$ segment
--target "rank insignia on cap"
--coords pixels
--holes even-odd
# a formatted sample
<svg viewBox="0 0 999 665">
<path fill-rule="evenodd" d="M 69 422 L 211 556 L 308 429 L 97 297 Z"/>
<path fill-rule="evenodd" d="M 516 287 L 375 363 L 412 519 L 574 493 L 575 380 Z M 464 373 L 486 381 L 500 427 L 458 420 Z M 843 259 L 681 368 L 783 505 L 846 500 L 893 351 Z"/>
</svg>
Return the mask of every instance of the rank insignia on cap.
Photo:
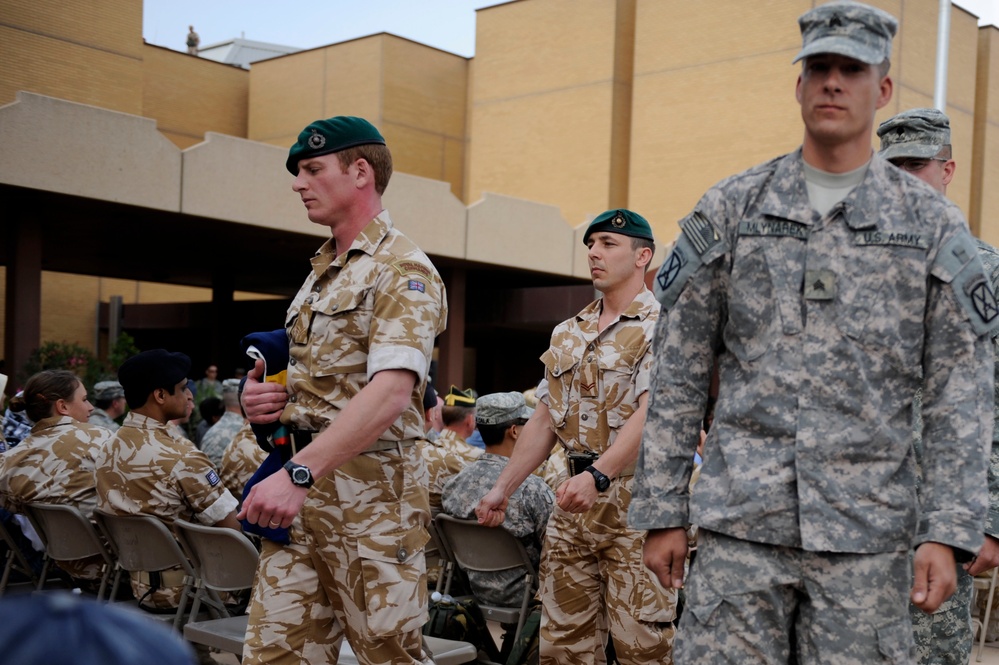
<svg viewBox="0 0 999 665">
<path fill-rule="evenodd" d="M 995 296 L 992 292 L 987 282 L 983 281 L 971 289 L 971 295 L 973 304 L 976 311 L 983 321 L 988 323 L 993 321 L 999 314 L 999 309 Z"/>
<path fill-rule="evenodd" d="M 425 294 L 425 284 L 417 280 L 408 280 L 408 290 L 414 291 L 418 291 Z"/>
<path fill-rule="evenodd" d="M 618 212 L 611 221 L 611 225 L 615 228 L 624 228 L 626 221 L 622 213 Z"/>
<path fill-rule="evenodd" d="M 207 472 L 205 476 L 210 485 L 214 487 L 219 484 L 220 478 L 214 469 Z"/>
<path fill-rule="evenodd" d="M 313 149 L 316 150 L 323 148 L 326 143 L 326 138 L 316 129 L 312 129 L 312 134 L 308 140 L 308 146 Z"/>
</svg>

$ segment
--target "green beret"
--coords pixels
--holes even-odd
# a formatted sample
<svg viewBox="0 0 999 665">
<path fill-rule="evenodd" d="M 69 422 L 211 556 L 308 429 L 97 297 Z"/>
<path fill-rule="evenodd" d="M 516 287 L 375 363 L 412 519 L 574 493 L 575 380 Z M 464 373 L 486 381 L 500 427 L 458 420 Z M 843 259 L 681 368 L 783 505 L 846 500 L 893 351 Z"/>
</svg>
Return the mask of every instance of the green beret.
<svg viewBox="0 0 999 665">
<path fill-rule="evenodd" d="M 948 116 L 939 110 L 932 108 L 917 108 L 900 113 L 885 121 L 879 126 L 877 133 L 881 141 L 880 155 L 886 159 L 905 158 L 928 158 L 935 157 L 945 145 L 950 144 L 950 125 Z"/>
<path fill-rule="evenodd" d="M 330 154 L 365 144 L 386 144 L 385 140 L 376 128 L 365 119 L 351 116 L 337 116 L 324 120 L 317 120 L 306 127 L 299 135 L 297 141 L 290 149 L 286 167 L 291 174 L 298 176 L 298 162 L 303 159 Z"/>
<path fill-rule="evenodd" d="M 872 65 L 877 65 L 890 57 L 893 38 L 897 31 L 898 22 L 891 14 L 867 5 L 847 0 L 840 0 L 821 5 L 805 13 L 798 19 L 803 41 L 802 50 L 798 53 L 793 62 L 819 54 L 839 54 Z"/>
<path fill-rule="evenodd" d="M 584 245 L 586 244 L 590 235 L 595 232 L 600 231 L 610 232 L 637 238 L 642 238 L 654 242 L 654 238 L 650 225 L 641 215 L 626 209 L 613 209 L 605 212 L 596 217 L 587 228 L 583 238 Z"/>
</svg>

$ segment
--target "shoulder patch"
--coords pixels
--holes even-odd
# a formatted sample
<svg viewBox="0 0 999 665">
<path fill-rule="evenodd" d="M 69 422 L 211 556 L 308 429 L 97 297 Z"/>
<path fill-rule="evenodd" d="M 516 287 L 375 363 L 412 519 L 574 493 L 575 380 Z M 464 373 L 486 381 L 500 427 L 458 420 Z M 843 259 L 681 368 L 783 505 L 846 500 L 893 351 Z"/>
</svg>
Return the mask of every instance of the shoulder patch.
<svg viewBox="0 0 999 665">
<path fill-rule="evenodd" d="M 970 234 L 962 233 L 953 238 L 941 249 L 931 270 L 932 275 L 943 282 L 951 284 L 956 299 L 969 317 L 974 331 L 979 335 L 994 336 L 999 329 L 999 304 Z"/>
<path fill-rule="evenodd" d="M 421 276 L 427 279 L 432 278 L 432 272 L 430 268 L 419 261 L 411 260 L 401 260 L 391 265 L 398 271 L 400 275 L 414 275 Z"/>
<path fill-rule="evenodd" d="M 702 263 L 700 255 L 695 251 L 685 233 L 679 237 L 672 250 L 656 274 L 653 285 L 653 292 L 662 307 L 668 309 L 673 306 L 690 277 Z"/>
<path fill-rule="evenodd" d="M 424 282 L 414 279 L 409 279 L 408 282 L 408 290 L 413 291 L 418 291 L 425 294 L 426 287 Z"/>
<path fill-rule="evenodd" d="M 694 211 L 679 223 L 684 235 L 689 240 L 692 247 L 699 256 L 703 256 L 711 249 L 721 243 L 721 239 L 715 230 L 711 222 L 698 211 Z"/>
<path fill-rule="evenodd" d="M 213 487 L 219 484 L 220 478 L 217 473 L 214 469 L 207 471 L 205 476 L 209 484 Z"/>
</svg>

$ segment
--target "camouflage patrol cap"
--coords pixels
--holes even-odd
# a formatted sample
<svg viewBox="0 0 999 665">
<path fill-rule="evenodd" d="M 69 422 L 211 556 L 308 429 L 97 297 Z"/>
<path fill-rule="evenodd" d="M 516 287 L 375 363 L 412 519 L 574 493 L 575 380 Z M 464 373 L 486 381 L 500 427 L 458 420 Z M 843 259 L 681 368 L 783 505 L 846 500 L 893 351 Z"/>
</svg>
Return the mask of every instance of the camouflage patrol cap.
<svg viewBox="0 0 999 665">
<path fill-rule="evenodd" d="M 529 419 L 535 410 L 528 408 L 523 394 L 519 392 L 505 392 L 488 394 L 479 398 L 476 405 L 476 425 L 497 425 L 521 419 Z"/>
<path fill-rule="evenodd" d="M 819 6 L 802 15 L 798 20 L 804 45 L 793 61 L 797 62 L 807 57 L 820 54 L 838 54 L 872 65 L 877 65 L 890 57 L 893 37 L 897 33 L 898 21 L 891 15 L 884 11 L 861 3 L 848 0 L 838 0 Z"/>
<path fill-rule="evenodd" d="M 237 393 L 239 389 L 240 379 L 230 378 L 222 381 L 222 390 L 223 394 L 230 393 Z"/>
<path fill-rule="evenodd" d="M 936 156 L 944 145 L 949 145 L 951 140 L 949 119 L 947 115 L 935 108 L 917 108 L 900 113 L 881 123 L 877 131 L 881 144 L 879 153 L 884 159 L 907 158 L 928 158 Z"/>
<path fill-rule="evenodd" d="M 127 402 L 130 408 L 137 408 L 145 404 L 148 397 L 155 389 L 175 386 L 187 376 L 191 366 L 191 360 L 187 355 L 177 352 L 168 352 L 162 348 L 142 352 L 126 360 L 118 370 L 119 380 L 124 389 Z"/>
<path fill-rule="evenodd" d="M 296 142 L 291 148 L 285 166 L 292 175 L 298 175 L 298 162 L 303 159 L 329 154 L 366 144 L 386 144 L 385 140 L 376 128 L 365 119 L 351 116 L 338 116 L 324 120 L 318 120 L 310 124 L 300 133 Z"/>
<path fill-rule="evenodd" d="M 592 220 L 585 232 L 583 238 L 584 246 L 592 233 L 600 231 L 615 233 L 632 237 L 647 239 L 654 242 L 654 238 L 650 225 L 641 215 L 626 209 L 613 209 L 602 213 Z"/>
<path fill-rule="evenodd" d="M 110 401 L 124 396 L 124 389 L 118 381 L 102 381 L 95 384 L 93 391 L 95 400 L 102 401 Z"/>
</svg>

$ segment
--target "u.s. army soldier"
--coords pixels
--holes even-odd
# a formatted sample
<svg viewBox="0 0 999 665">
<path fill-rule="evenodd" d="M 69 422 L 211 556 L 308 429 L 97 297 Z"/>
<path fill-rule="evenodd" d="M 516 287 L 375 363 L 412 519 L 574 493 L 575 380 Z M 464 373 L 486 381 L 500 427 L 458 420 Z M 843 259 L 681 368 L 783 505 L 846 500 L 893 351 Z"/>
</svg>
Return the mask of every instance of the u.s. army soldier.
<svg viewBox="0 0 999 665">
<path fill-rule="evenodd" d="M 691 569 L 675 653 L 677 663 L 762 662 L 910 663 L 914 650 L 907 602 L 931 612 L 954 590 L 955 557 L 967 560 L 981 547 L 985 500 L 986 451 L 992 432 L 992 361 L 988 339 L 997 321 L 995 298 L 959 209 L 871 152 L 875 112 L 890 101 L 893 85 L 887 71 L 897 20 L 883 11 L 855 2 L 834 2 L 816 7 L 799 18 L 803 39 L 796 93 L 805 127 L 802 148 L 730 178 L 710 189 L 681 224 L 682 234 L 655 279 L 663 313 L 656 327 L 653 379 L 629 518 L 633 527 L 650 529 L 644 559 L 666 585 L 682 585 L 687 524 L 699 526 L 698 554 Z M 925 478 L 921 512 L 917 512 L 911 421 L 913 395 L 923 386 Z M 698 482 L 691 494 L 687 487 L 715 362 L 718 369 L 718 399 Z M 916 547 L 912 574 L 907 555 Z"/>
<path fill-rule="evenodd" d="M 931 615 L 911 604 L 909 613 L 913 623 L 918 663 L 922 665 L 965 665 L 969 662 L 973 643 L 971 604 L 973 593 L 973 576 L 999 565 L 999 444 L 994 427 L 988 477 L 989 493 L 989 508 L 985 524 L 983 545 L 974 560 L 957 565 L 957 591 Z M 946 114 L 934 108 L 918 108 L 901 113 L 882 123 L 877 130 L 881 143 L 879 155 L 945 195 L 957 167 L 952 154 L 950 122 Z M 999 288 L 999 251 L 976 237 L 976 247 L 994 292 Z M 922 422 L 919 406 L 922 398 L 919 394 L 914 421 L 917 469 L 921 469 L 922 447 Z M 997 370 L 995 374 L 999 378 L 999 340 L 992 338 Z M 999 390 L 995 394 L 995 410 L 999 414 Z"/>
</svg>

